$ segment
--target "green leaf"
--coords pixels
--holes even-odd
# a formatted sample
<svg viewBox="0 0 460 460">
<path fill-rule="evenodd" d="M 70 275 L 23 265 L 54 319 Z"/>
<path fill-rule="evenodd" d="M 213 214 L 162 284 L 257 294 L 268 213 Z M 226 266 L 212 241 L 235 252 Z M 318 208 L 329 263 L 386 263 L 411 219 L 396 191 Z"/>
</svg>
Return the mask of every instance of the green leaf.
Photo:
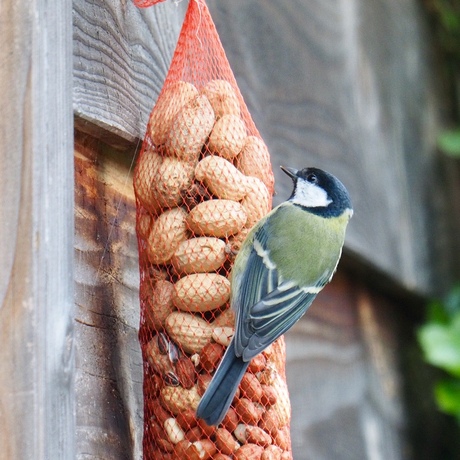
<svg viewBox="0 0 460 460">
<path fill-rule="evenodd" d="M 457 13 L 451 9 L 445 8 L 441 10 L 440 18 L 441 22 L 447 31 L 454 33 L 458 32 L 460 25 L 460 19 Z"/>
<path fill-rule="evenodd" d="M 421 327 L 418 332 L 418 338 L 424 352 L 426 361 L 431 364 L 445 370 L 455 376 L 460 377 L 460 328 L 459 330 L 460 321 L 456 321 L 454 325 L 428 324 Z"/>
<path fill-rule="evenodd" d="M 446 131 L 439 135 L 438 140 L 438 146 L 444 153 L 448 155 L 456 158 L 460 158 L 460 129 L 455 130 Z"/>
<path fill-rule="evenodd" d="M 428 304 L 427 313 L 427 322 L 429 323 L 448 324 L 450 319 L 450 318 L 445 308 L 443 303 L 437 300 L 433 300 Z"/>
<path fill-rule="evenodd" d="M 453 415 L 460 416 L 460 380 L 454 379 L 446 379 L 437 383 L 435 387 L 435 395 L 436 401 L 439 407 L 442 411 Z"/>
</svg>

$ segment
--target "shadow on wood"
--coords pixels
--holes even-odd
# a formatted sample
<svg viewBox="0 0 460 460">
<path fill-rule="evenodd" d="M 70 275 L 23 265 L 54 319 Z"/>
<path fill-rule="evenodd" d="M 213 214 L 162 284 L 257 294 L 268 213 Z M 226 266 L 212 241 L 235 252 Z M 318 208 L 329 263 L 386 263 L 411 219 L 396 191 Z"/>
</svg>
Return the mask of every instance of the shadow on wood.
<svg viewBox="0 0 460 460">
<path fill-rule="evenodd" d="M 97 140 L 77 133 L 75 151 L 75 167 L 76 179 L 75 202 L 76 242 L 75 250 L 76 314 L 75 322 L 76 360 L 77 452 L 93 455 L 99 458 L 138 459 L 141 455 L 142 422 L 143 416 L 142 387 L 142 360 L 137 335 L 139 320 L 139 277 L 137 247 L 135 232 L 135 209 L 131 170 L 133 153 L 121 155 Z"/>
</svg>

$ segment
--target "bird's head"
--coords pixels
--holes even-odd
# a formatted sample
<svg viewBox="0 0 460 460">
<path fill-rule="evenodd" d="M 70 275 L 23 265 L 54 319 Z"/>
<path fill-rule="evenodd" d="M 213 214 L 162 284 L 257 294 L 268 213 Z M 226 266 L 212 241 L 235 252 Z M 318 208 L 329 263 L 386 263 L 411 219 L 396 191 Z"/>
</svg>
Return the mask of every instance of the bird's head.
<svg viewBox="0 0 460 460">
<path fill-rule="evenodd" d="M 352 203 L 348 192 L 344 185 L 333 175 L 318 168 L 310 167 L 299 170 L 294 168 L 281 166 L 281 169 L 294 181 L 294 189 L 289 201 L 305 208 L 312 213 L 320 215 L 324 217 L 337 217 L 346 214 L 352 215 Z"/>
</svg>

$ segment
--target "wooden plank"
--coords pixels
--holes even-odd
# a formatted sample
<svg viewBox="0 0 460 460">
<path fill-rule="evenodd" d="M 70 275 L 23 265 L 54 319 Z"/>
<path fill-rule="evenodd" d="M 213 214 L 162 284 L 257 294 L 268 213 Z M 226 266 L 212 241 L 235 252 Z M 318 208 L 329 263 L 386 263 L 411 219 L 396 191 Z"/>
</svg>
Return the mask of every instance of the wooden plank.
<svg viewBox="0 0 460 460">
<path fill-rule="evenodd" d="M 2 118 L 0 133 L 0 261 L 0 396 L 0 459 L 73 459 L 75 430 L 73 380 L 74 373 L 73 332 L 73 224 L 72 101 L 71 97 L 72 63 L 71 7 L 69 2 L 57 3 L 50 8 L 49 2 L 39 0 L 27 5 L 7 0 L 0 8 L 0 95 Z"/>
<path fill-rule="evenodd" d="M 458 259 L 452 249 L 455 239 L 444 231 L 450 225 L 446 204 L 449 200 L 452 183 L 445 179 L 435 148 L 435 137 L 438 130 L 439 102 L 436 98 L 433 69 L 427 51 L 429 37 L 424 27 L 424 18 L 416 2 L 360 1 L 350 4 L 333 1 L 317 2 L 298 0 L 287 2 L 237 2 L 226 3 L 210 0 L 210 6 L 230 61 L 250 104 L 252 114 L 272 152 L 275 165 L 283 162 L 316 164 L 338 175 L 349 188 L 355 206 L 355 215 L 350 225 L 346 248 L 411 291 L 438 292 L 451 284 Z M 275 168 L 279 194 L 274 203 L 289 194 L 290 182 Z"/>
<path fill-rule="evenodd" d="M 255 121 L 271 151 L 277 182 L 275 204 L 289 195 L 290 181 L 278 171 L 278 164 L 286 162 L 294 165 L 315 164 L 336 174 L 345 182 L 353 197 L 355 212 L 348 235 L 346 253 L 404 288 L 425 294 L 440 292 L 449 286 L 460 266 L 458 252 L 454 250 L 455 234 L 459 227 L 459 211 L 451 206 L 452 166 L 445 167 L 435 154 L 435 137 L 438 130 L 440 103 L 436 96 L 433 67 L 428 54 L 429 37 L 424 27 L 424 18 L 415 0 L 399 3 L 382 0 L 347 2 L 298 0 L 283 2 L 272 0 L 222 2 L 209 0 L 209 6 L 240 87 Z M 79 0 L 75 2 L 75 78 L 74 103 L 80 129 L 96 131 L 107 141 L 115 144 L 142 140 L 148 115 L 166 74 L 186 2 L 181 2 L 178 9 L 171 1 L 137 12 L 132 5 L 111 1 L 100 4 Z"/>
<path fill-rule="evenodd" d="M 384 302 L 360 283 L 340 271 L 319 296 L 306 315 L 286 334 L 287 352 L 287 375 L 293 413 L 291 428 L 294 458 L 298 460 L 317 459 L 376 459 L 397 460 L 405 458 L 405 427 L 407 423 L 407 412 L 404 404 L 403 377 L 399 372 L 399 350 L 398 337 L 408 332 L 397 319 L 395 304 Z"/>
<path fill-rule="evenodd" d="M 187 5 L 185 1 L 177 3 L 169 1 L 148 9 L 137 9 L 131 1 L 121 2 L 112 0 L 103 2 L 96 2 L 85 0 L 73 1 L 74 15 L 74 109 L 76 117 L 76 125 L 80 131 L 96 135 L 112 145 L 125 148 L 142 137 L 147 123 L 148 117 L 165 78 L 176 43 Z"/>
<path fill-rule="evenodd" d="M 137 335 L 139 320 L 139 275 L 137 245 L 135 233 L 135 209 L 131 170 L 134 151 L 121 154 L 99 141 L 77 132 L 75 151 L 76 188 L 75 195 L 76 243 L 75 247 L 76 275 L 76 391 L 77 413 L 76 442 L 77 458 L 132 459 L 141 459 L 143 427 L 142 359 Z"/>
<path fill-rule="evenodd" d="M 424 362 L 421 350 L 414 338 L 414 323 L 405 313 L 407 304 L 379 294 L 345 271 L 340 269 L 331 283 L 320 293 L 306 315 L 286 334 L 287 356 L 287 377 L 292 408 L 291 432 L 294 458 L 298 460 L 361 459 L 386 460 L 450 458 L 459 458 L 460 450 L 458 427 L 454 419 L 443 414 L 436 408 L 433 391 L 435 383 L 440 377 L 438 372 Z"/>
</svg>

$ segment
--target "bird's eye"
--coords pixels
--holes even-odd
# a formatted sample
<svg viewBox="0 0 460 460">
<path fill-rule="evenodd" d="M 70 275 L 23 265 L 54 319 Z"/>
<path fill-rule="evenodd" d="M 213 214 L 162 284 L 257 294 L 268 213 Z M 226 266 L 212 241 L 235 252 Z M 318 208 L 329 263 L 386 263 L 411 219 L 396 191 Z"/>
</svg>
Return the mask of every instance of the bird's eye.
<svg viewBox="0 0 460 460">
<path fill-rule="evenodd" d="M 308 174 L 307 178 L 306 178 L 308 182 L 313 183 L 313 184 L 317 183 L 317 179 L 318 181 L 316 174 L 312 173 Z"/>
</svg>

